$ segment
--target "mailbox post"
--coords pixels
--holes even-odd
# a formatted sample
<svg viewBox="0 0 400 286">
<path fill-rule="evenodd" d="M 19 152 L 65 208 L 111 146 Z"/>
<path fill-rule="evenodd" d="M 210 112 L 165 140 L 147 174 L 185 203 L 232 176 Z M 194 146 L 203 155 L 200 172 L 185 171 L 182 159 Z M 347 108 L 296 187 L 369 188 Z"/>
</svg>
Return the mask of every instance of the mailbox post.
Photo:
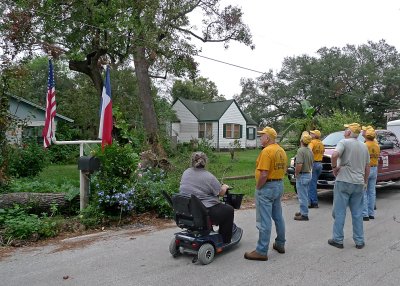
<svg viewBox="0 0 400 286">
<path fill-rule="evenodd" d="M 84 209 L 87 205 L 89 200 L 89 186 L 90 182 L 89 177 L 94 171 L 98 171 L 100 167 L 100 160 L 97 158 L 93 156 L 81 156 L 78 160 L 78 169 L 80 170 L 81 176 L 81 190 L 80 197 L 81 195 L 80 204 L 80 210 Z"/>
</svg>

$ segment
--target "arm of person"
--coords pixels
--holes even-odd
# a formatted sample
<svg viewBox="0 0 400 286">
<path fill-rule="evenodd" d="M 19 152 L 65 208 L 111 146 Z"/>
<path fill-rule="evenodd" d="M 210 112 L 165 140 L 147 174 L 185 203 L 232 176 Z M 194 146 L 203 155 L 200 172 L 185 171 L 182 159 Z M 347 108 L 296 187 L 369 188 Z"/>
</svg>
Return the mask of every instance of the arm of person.
<svg viewBox="0 0 400 286">
<path fill-rule="evenodd" d="M 295 166 L 295 176 L 297 177 L 301 171 L 303 164 L 304 163 L 297 163 Z"/>
<path fill-rule="evenodd" d="M 331 160 L 331 165 L 334 176 L 336 177 L 340 168 L 337 166 L 338 162 L 337 163 L 339 156 L 339 152 L 335 150 L 332 155 Z"/>
<path fill-rule="evenodd" d="M 268 175 L 268 171 L 266 170 L 262 170 L 261 172 L 260 170 L 260 175 L 258 181 L 256 183 L 256 189 L 258 190 L 262 188 L 266 182 Z"/>
<path fill-rule="evenodd" d="M 365 189 L 364 187 L 365 191 L 368 183 L 368 180 L 370 172 L 370 164 L 368 163 L 365 167 L 364 183 Z"/>
<path fill-rule="evenodd" d="M 228 185 L 224 184 L 222 184 L 221 187 L 220 191 L 218 195 L 220 196 L 224 196 L 226 193 L 229 187 Z"/>
</svg>

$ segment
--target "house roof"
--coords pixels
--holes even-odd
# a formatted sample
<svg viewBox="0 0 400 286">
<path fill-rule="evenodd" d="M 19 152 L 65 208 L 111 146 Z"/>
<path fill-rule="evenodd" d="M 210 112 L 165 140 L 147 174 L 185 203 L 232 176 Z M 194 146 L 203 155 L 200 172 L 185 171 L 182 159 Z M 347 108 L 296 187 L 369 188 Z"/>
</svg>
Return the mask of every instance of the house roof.
<svg viewBox="0 0 400 286">
<path fill-rule="evenodd" d="M 256 125 L 257 127 L 257 122 L 253 120 L 250 116 L 250 115 L 243 113 L 246 120 L 246 123 L 249 125 Z"/>
<path fill-rule="evenodd" d="M 245 118 L 247 124 L 254 125 L 258 124 L 248 115 L 243 113 L 237 104 L 235 100 L 231 99 L 232 100 L 227 100 L 212 102 L 202 102 L 186 99 L 181 97 L 176 100 L 180 100 L 185 107 L 200 121 L 218 121 L 226 111 L 232 103 L 236 104 L 239 110 Z"/>
<path fill-rule="evenodd" d="M 44 111 L 45 113 L 46 109 L 45 108 L 30 101 L 21 97 L 20 97 L 13 95 L 9 95 L 9 96 L 19 102 L 23 102 L 31 106 Z M 57 117 L 71 123 L 75 121 L 72 119 L 57 113 L 56 112 L 56 117 Z"/>
<path fill-rule="evenodd" d="M 188 110 L 192 112 L 195 117 L 200 121 L 215 121 L 219 120 L 232 103 L 234 100 L 229 100 L 213 102 L 208 102 L 206 103 L 187 99 L 183 98 L 178 99 L 185 105 Z"/>
</svg>

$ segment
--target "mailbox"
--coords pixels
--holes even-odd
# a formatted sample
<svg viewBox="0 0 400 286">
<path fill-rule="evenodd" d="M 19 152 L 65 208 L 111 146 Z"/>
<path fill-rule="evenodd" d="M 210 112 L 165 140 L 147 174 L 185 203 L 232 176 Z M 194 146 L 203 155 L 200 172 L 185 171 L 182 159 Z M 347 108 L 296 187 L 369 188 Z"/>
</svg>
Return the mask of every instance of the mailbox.
<svg viewBox="0 0 400 286">
<path fill-rule="evenodd" d="M 99 170 L 100 166 L 100 161 L 97 157 L 89 156 L 81 156 L 78 160 L 78 169 L 84 172 L 92 173 L 95 171 Z"/>
</svg>

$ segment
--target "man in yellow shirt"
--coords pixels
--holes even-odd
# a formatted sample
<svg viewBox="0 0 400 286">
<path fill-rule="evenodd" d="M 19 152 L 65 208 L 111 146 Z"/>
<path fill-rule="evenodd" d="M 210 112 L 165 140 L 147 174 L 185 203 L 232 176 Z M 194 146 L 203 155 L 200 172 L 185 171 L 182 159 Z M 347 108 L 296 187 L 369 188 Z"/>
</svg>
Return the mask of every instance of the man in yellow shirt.
<svg viewBox="0 0 400 286">
<path fill-rule="evenodd" d="M 375 218 L 374 210 L 376 198 L 376 185 L 377 177 L 378 161 L 380 153 L 380 148 L 378 143 L 375 138 L 376 134 L 375 130 L 370 126 L 364 127 L 363 125 L 362 130 L 362 135 L 365 139 L 365 145 L 367 146 L 370 158 L 370 171 L 369 175 L 366 189 L 364 193 L 364 201 L 363 220 L 368 221 Z"/>
<path fill-rule="evenodd" d="M 318 179 L 322 171 L 322 161 L 325 150 L 324 146 L 320 139 L 322 133 L 318 130 L 311 130 L 310 133 L 312 140 L 308 146 L 313 153 L 314 157 L 314 161 L 312 169 L 312 176 L 311 180 L 308 194 L 309 200 L 309 208 L 318 208 L 318 204 L 317 185 Z"/>
<path fill-rule="evenodd" d="M 268 252 L 270 240 L 272 224 L 272 219 L 274 219 L 277 236 L 273 244 L 273 248 L 280 253 L 285 253 L 285 224 L 282 213 L 281 198 L 283 194 L 284 187 L 283 182 L 283 178 L 286 172 L 287 162 L 287 156 L 285 151 L 275 142 L 277 135 L 276 131 L 270 127 L 265 127 L 262 131 L 258 131 L 261 136 L 261 143 L 264 148 L 260 153 L 256 161 L 256 168 L 255 172 L 256 184 L 255 198 L 256 204 L 256 225 L 259 231 L 259 237 L 255 251 L 244 253 L 244 259 L 265 261 L 268 260 Z"/>
</svg>

